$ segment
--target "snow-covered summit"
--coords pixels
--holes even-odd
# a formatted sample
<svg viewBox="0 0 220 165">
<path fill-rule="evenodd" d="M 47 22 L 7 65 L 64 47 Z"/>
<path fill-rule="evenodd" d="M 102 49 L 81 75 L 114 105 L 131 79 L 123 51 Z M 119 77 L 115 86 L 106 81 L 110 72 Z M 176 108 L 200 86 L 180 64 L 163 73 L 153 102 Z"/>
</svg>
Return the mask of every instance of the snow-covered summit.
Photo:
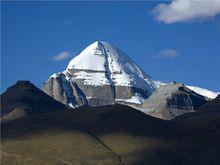
<svg viewBox="0 0 220 165">
<path fill-rule="evenodd" d="M 172 87 L 176 85 L 153 80 L 144 71 L 121 50 L 110 44 L 102 41 L 96 41 L 87 47 L 78 55 L 71 60 L 65 70 L 54 74 L 44 83 L 43 91 L 58 101 L 63 103 L 72 107 L 76 107 L 84 105 L 97 106 L 107 105 L 119 103 L 141 108 L 140 107 L 146 100 L 155 95 L 160 98 L 162 95 L 156 95 L 157 91 L 163 90 L 164 85 L 168 84 Z M 194 87 L 193 89 L 187 86 L 189 88 L 200 94 L 206 95 L 209 97 L 215 97 L 205 91 Z M 177 99 L 185 99 L 178 95 Z M 172 94 L 172 91 L 168 92 Z M 178 83 L 172 82 L 176 84 Z"/>
<path fill-rule="evenodd" d="M 156 87 L 154 83 L 148 75 L 144 73 L 142 69 L 135 64 L 124 52 L 106 42 L 100 41 L 96 41 L 83 50 L 80 54 L 71 60 L 66 70 L 67 73 L 74 76 L 75 79 L 83 79 L 85 84 L 90 85 L 100 86 L 105 85 L 112 85 L 129 86 L 136 87 L 142 89 L 147 89 L 151 91 L 154 91 Z"/>
<path fill-rule="evenodd" d="M 101 41 L 96 41 L 87 47 L 77 56 L 72 59 L 69 63 L 66 69 L 62 72 L 56 73 L 51 76 L 45 83 L 43 87 L 44 92 L 51 96 L 55 99 L 65 104 L 70 105 L 74 107 L 85 105 L 97 106 L 113 104 L 118 103 L 133 105 L 139 105 L 156 90 L 156 85 L 150 77 L 133 61 L 123 52 L 119 49 L 105 42 Z"/>
</svg>

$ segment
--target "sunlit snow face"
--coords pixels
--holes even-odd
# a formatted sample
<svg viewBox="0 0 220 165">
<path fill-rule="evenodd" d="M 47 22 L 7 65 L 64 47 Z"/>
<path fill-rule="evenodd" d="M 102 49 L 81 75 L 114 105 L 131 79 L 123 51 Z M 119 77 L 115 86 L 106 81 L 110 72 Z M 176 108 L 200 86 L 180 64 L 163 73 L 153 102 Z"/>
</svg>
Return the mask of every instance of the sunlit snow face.
<svg viewBox="0 0 220 165">
<path fill-rule="evenodd" d="M 73 74 L 75 79 L 83 79 L 85 84 L 97 85 L 101 85 L 114 83 L 114 85 L 129 86 L 133 86 L 142 89 L 147 89 L 153 91 L 155 87 L 154 83 L 150 79 L 127 55 L 120 50 L 103 41 L 96 41 L 83 50 L 80 54 L 71 60 L 66 70 Z"/>
</svg>

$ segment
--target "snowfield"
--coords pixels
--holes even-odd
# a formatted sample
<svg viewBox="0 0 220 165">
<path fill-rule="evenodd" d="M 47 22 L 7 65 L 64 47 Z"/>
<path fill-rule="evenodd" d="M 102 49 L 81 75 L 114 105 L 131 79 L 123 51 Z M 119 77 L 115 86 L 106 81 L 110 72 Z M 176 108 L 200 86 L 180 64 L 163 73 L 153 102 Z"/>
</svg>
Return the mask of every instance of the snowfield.
<svg viewBox="0 0 220 165">
<path fill-rule="evenodd" d="M 99 86 L 106 85 L 111 85 L 130 86 L 134 87 L 152 92 L 156 89 L 156 86 L 149 76 L 143 72 L 143 70 L 138 67 L 126 54 L 117 48 L 105 42 L 101 41 L 96 41 L 83 50 L 79 55 L 72 59 L 66 69 L 66 71 L 73 75 L 75 79 L 84 79 L 84 84 L 89 85 Z"/>
<path fill-rule="evenodd" d="M 217 97 L 218 95 L 219 93 L 220 95 L 220 92 L 214 92 L 207 89 L 202 88 L 193 86 L 185 86 L 188 88 L 199 94 L 208 98 L 213 99 Z"/>
</svg>

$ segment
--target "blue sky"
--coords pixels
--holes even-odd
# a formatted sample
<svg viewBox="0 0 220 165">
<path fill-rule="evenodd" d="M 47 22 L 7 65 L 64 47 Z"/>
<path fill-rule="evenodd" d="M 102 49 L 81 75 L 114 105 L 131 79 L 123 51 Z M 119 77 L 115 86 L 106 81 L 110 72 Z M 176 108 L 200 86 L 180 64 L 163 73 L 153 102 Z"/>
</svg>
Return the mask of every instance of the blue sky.
<svg viewBox="0 0 220 165">
<path fill-rule="evenodd" d="M 180 16 L 171 20 L 166 18 L 171 18 L 168 12 L 168 17 L 160 10 L 158 14 L 164 14 L 156 17 L 155 12 L 152 12 L 155 7 L 164 2 L 151 2 L 146 2 L 1 2 L 1 92 L 18 80 L 29 80 L 40 88 L 51 74 L 64 70 L 70 60 L 79 53 L 87 46 L 97 40 L 102 40 L 110 43 L 121 49 L 141 67 L 154 79 L 164 81 L 171 81 L 173 80 L 187 84 L 201 87 L 216 91 L 220 91 L 220 75 L 220 15 L 215 13 L 213 17 L 201 18 L 197 19 L 192 16 Z M 63 52 L 71 57 L 64 60 L 53 58 Z"/>
</svg>

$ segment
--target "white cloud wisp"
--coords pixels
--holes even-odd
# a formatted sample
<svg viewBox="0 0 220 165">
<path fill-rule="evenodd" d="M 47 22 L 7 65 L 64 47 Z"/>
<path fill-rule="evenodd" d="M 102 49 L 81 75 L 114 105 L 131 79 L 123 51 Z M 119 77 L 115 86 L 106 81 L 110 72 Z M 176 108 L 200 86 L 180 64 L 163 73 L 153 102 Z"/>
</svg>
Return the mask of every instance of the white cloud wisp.
<svg viewBox="0 0 220 165">
<path fill-rule="evenodd" d="M 218 14 L 220 13 L 220 0 L 173 0 L 171 3 L 167 4 L 163 3 L 156 6 L 153 10 L 153 14 L 155 15 L 155 19 L 161 22 L 168 24 L 180 22 L 188 22 L 206 20 L 204 19 L 212 18 Z"/>
<path fill-rule="evenodd" d="M 65 52 L 62 52 L 57 55 L 53 57 L 53 61 L 62 61 L 70 57 L 70 53 L 67 51 L 63 51 Z"/>
<path fill-rule="evenodd" d="M 177 58 L 178 56 L 178 52 L 173 49 L 167 49 L 165 50 L 161 50 L 161 51 L 152 57 L 156 58 Z"/>
</svg>

